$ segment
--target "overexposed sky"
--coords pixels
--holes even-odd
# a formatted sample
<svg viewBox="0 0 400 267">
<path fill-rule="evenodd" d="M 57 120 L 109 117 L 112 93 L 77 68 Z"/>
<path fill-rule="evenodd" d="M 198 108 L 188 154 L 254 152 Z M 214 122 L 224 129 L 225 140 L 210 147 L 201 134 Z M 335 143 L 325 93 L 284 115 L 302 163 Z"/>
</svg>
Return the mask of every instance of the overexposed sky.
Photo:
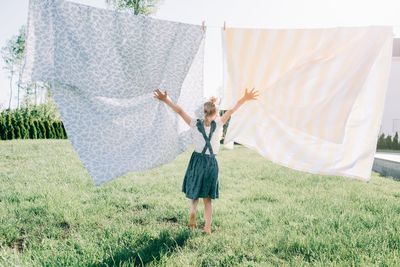
<svg viewBox="0 0 400 267">
<path fill-rule="evenodd" d="M 171 20 L 195 24 L 201 24 L 204 19 L 208 26 L 207 31 L 205 65 L 205 91 L 207 95 L 214 94 L 218 87 L 222 85 L 222 63 L 220 33 L 218 26 L 222 26 L 225 20 L 228 27 L 271 28 L 313 28 L 347 26 L 388 25 L 395 26 L 394 30 L 395 36 L 400 36 L 400 0 L 299 0 L 164 0 L 157 13 L 152 16 L 162 19 Z M 28 0 L 0 0 L 0 46 L 3 47 L 8 39 L 13 35 L 17 33 L 20 26 L 26 23 L 27 15 Z M 4 70 L 0 70 L 0 106 L 8 106 L 9 90 L 9 82 Z M 70 0 L 72 1 L 98 7 L 106 7 L 104 0 Z M 0 62 L 1 69 L 4 62 Z"/>
</svg>

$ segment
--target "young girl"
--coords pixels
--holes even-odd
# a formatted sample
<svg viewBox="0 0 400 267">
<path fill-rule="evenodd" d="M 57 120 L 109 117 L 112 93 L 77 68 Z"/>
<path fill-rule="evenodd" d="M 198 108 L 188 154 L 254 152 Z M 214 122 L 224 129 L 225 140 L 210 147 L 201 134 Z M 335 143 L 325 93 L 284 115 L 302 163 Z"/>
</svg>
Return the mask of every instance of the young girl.
<svg viewBox="0 0 400 267">
<path fill-rule="evenodd" d="M 154 91 L 154 97 L 165 103 L 181 116 L 184 121 L 190 126 L 195 147 L 190 159 L 183 182 L 182 190 L 191 201 L 189 220 L 189 226 L 192 230 L 197 227 L 196 220 L 197 206 L 199 198 L 203 198 L 205 209 L 204 211 L 205 225 L 202 231 L 211 235 L 212 209 L 211 199 L 215 199 L 219 197 L 218 164 L 215 155 L 218 153 L 224 125 L 235 111 L 243 104 L 247 101 L 257 99 L 258 93 L 254 88 L 251 91 L 245 90 L 243 97 L 239 99 L 234 107 L 226 112 L 222 117 L 218 116 L 217 108 L 215 103 L 216 99 L 212 98 L 204 104 L 204 119 L 195 119 L 191 117 L 168 97 L 166 91 L 163 93 L 158 89 Z"/>
</svg>

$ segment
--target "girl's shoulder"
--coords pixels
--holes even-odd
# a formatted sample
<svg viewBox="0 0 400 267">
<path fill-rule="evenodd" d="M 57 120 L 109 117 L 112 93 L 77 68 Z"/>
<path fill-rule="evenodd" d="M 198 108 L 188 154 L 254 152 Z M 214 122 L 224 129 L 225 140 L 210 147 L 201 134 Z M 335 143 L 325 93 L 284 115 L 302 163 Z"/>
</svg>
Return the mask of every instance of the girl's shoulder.
<svg viewBox="0 0 400 267">
<path fill-rule="evenodd" d="M 192 128 L 197 126 L 197 123 L 200 119 L 199 118 L 191 117 L 191 120 L 189 126 L 192 127 Z"/>
</svg>

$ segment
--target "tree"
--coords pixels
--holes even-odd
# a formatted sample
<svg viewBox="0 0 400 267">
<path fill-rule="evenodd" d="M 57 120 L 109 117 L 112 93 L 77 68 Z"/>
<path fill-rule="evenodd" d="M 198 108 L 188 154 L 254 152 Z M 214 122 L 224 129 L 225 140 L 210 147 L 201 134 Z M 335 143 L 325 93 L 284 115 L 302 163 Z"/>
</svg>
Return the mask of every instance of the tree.
<svg viewBox="0 0 400 267">
<path fill-rule="evenodd" d="M 30 126 L 30 114 L 29 109 L 27 106 L 22 112 L 22 117 L 24 122 L 25 134 L 25 139 L 29 139 L 30 137 L 30 130 L 29 132 Z"/>
<path fill-rule="evenodd" d="M 65 139 L 64 132 L 62 126 L 62 122 L 60 121 L 56 121 L 58 122 L 54 122 L 56 123 L 56 126 L 58 137 L 56 138 L 61 139 Z"/>
<path fill-rule="evenodd" d="M 49 139 L 52 138 L 52 130 L 48 121 L 46 120 L 44 120 L 43 123 L 45 129 L 45 133 L 46 133 L 44 137 L 45 138 Z"/>
<path fill-rule="evenodd" d="M 8 141 L 9 140 L 11 140 L 15 138 L 14 135 L 14 129 L 12 121 L 11 114 L 10 112 L 5 113 L 7 114 L 6 119 L 7 136 Z"/>
<path fill-rule="evenodd" d="M 14 113 L 15 121 L 14 125 L 19 133 L 15 132 L 17 133 L 15 134 L 17 139 L 23 139 L 27 136 L 26 129 L 24 123 L 23 117 L 22 110 L 18 109 L 13 112 Z"/>
<path fill-rule="evenodd" d="M 37 139 L 38 137 L 37 138 L 37 133 L 35 125 L 33 121 L 31 119 L 29 122 L 29 138 L 32 139 Z"/>
<path fill-rule="evenodd" d="M 25 40 L 26 38 L 25 31 L 26 33 L 25 26 L 20 27 L 19 35 L 17 37 L 14 47 L 14 53 L 16 57 L 17 61 L 18 69 L 18 78 L 20 78 L 21 74 L 20 72 L 22 68 L 23 61 L 25 54 Z M 17 108 L 19 108 L 20 102 L 20 92 L 21 86 L 20 79 L 17 84 L 18 89 L 17 94 Z"/>
<path fill-rule="evenodd" d="M 10 88 L 10 96 L 8 108 L 10 110 L 13 97 L 13 89 L 16 80 L 17 90 L 17 108 L 21 106 L 21 103 L 26 106 L 33 104 L 38 105 L 38 94 L 42 96 L 42 90 L 48 90 L 49 85 L 34 82 L 34 83 L 22 85 L 20 78 L 21 78 L 21 73 L 23 62 L 25 55 L 26 27 L 22 26 L 19 31 L 19 33 L 8 40 L 6 45 L 1 49 L 1 55 L 4 62 L 4 68 L 8 73 Z M 25 93 L 21 100 L 21 89 Z M 46 101 L 47 99 L 43 100 Z"/>
<path fill-rule="evenodd" d="M 391 135 L 388 135 L 385 139 L 385 143 L 386 149 L 392 149 L 392 139 Z"/>
<path fill-rule="evenodd" d="M 400 145 L 399 140 L 398 132 L 396 132 L 392 142 L 393 144 L 393 149 L 396 150 L 400 149 Z"/>
<path fill-rule="evenodd" d="M 8 111 L 7 110 L 2 112 L 3 129 L 2 136 L 2 140 L 7 140 L 8 138 L 8 130 L 7 115 Z"/>
<path fill-rule="evenodd" d="M 47 130 L 43 121 L 44 120 L 40 120 L 39 123 L 39 127 L 41 131 L 41 138 L 46 139 L 48 135 Z"/>
<path fill-rule="evenodd" d="M 12 45 L 13 47 L 13 40 L 9 40 L 6 46 L 2 48 L 1 53 L 2 58 L 4 62 L 4 66 L 3 69 L 7 71 L 8 71 L 9 84 L 10 88 L 10 95 L 8 109 L 12 108 L 11 107 L 13 88 L 13 84 L 14 80 L 13 79 L 15 74 L 16 68 L 15 58 L 13 52 Z"/>
<path fill-rule="evenodd" d="M 28 85 L 24 87 L 25 91 L 25 94 L 22 100 L 23 106 L 27 107 L 28 106 L 32 103 L 37 104 L 37 100 L 36 102 L 37 97 L 34 95 L 36 94 L 35 87 L 36 83 L 33 83 Z"/>
<path fill-rule="evenodd" d="M 0 140 L 4 140 L 8 139 L 6 137 L 6 127 L 5 118 L 1 112 L 0 114 Z"/>
<path fill-rule="evenodd" d="M 377 148 L 380 149 L 385 149 L 385 135 L 383 132 L 379 137 L 378 139 Z"/>
<path fill-rule="evenodd" d="M 66 139 L 68 138 L 68 136 L 65 129 L 64 125 L 62 121 L 60 121 L 63 133 L 63 138 Z"/>
<path fill-rule="evenodd" d="M 34 120 L 34 122 L 33 120 L 34 126 L 36 130 L 37 139 L 39 139 L 43 138 L 42 129 L 42 128 L 38 120 Z"/>
<path fill-rule="evenodd" d="M 25 125 L 25 122 L 23 118 L 21 116 L 21 119 L 19 123 L 20 124 L 21 134 L 21 139 L 28 139 L 29 137 L 29 133 Z"/>
<path fill-rule="evenodd" d="M 13 86 L 15 74 L 19 79 L 21 66 L 23 62 L 24 55 L 25 37 L 25 26 L 22 26 L 19 31 L 18 35 L 13 36 L 10 40 L 7 41 L 6 45 L 2 48 L 1 52 L 2 58 L 5 64 L 4 69 L 8 71 L 10 82 L 10 89 L 9 110 L 11 107 L 12 96 L 13 90 Z M 20 82 L 18 82 L 17 106 L 19 108 L 20 90 Z"/>
<path fill-rule="evenodd" d="M 132 10 L 135 15 L 149 15 L 155 13 L 157 10 L 157 6 L 164 0 L 106 0 L 106 3 L 110 6 L 118 10 Z"/>
</svg>

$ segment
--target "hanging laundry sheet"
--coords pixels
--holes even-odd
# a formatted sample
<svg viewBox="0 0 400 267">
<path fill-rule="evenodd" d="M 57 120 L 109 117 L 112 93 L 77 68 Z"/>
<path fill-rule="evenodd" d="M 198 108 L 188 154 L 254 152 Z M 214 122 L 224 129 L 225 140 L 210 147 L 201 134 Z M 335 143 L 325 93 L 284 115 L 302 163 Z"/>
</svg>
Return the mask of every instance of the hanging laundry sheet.
<svg viewBox="0 0 400 267">
<path fill-rule="evenodd" d="M 380 127 L 391 62 L 393 32 L 391 27 L 372 26 L 368 27 L 333 28 L 327 29 L 292 29 L 284 30 L 227 28 L 222 34 L 227 75 L 221 109 L 230 109 L 243 93 L 245 88 L 257 88 L 260 92 L 259 100 L 250 102 L 242 107 L 232 116 L 224 143 L 235 141 L 253 149 L 275 163 L 298 170 L 314 173 L 346 176 L 369 181 Z"/>
<path fill-rule="evenodd" d="M 61 0 L 30 0 L 27 32 L 26 55 L 22 78 L 23 82 L 41 81 L 51 85 L 51 92 L 59 111 L 70 141 L 97 186 L 129 172 L 146 170 L 170 162 L 191 144 L 190 127 L 163 103 L 153 98 L 153 90 L 157 89 L 166 90 L 173 101 L 177 103 L 193 117 L 203 100 L 203 77 L 204 31 L 200 26 L 161 20 L 139 15 L 96 8 Z"/>
</svg>

